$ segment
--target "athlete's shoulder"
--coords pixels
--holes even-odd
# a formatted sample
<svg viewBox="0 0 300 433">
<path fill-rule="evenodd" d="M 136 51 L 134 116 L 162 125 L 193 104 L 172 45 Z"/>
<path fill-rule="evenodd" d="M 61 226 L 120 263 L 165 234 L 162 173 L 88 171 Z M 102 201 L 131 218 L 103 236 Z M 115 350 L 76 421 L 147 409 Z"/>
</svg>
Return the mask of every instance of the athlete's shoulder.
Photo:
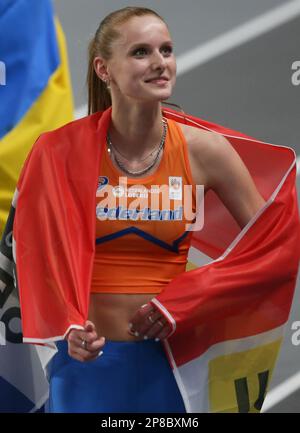
<svg viewBox="0 0 300 433">
<path fill-rule="evenodd" d="M 202 159 L 209 156 L 214 150 L 220 140 L 220 134 L 213 131 L 205 130 L 197 127 L 184 124 L 180 122 L 177 122 L 182 131 L 183 134 L 188 146 L 190 153 L 196 157 L 201 155 Z"/>
<path fill-rule="evenodd" d="M 189 160 L 194 180 L 198 184 L 204 184 L 207 190 L 210 188 L 211 182 L 210 183 L 209 167 L 215 165 L 216 160 L 222 159 L 221 157 L 224 153 L 224 148 L 231 144 L 220 134 L 216 132 L 188 125 L 178 122 L 186 141 L 189 154 Z"/>
</svg>

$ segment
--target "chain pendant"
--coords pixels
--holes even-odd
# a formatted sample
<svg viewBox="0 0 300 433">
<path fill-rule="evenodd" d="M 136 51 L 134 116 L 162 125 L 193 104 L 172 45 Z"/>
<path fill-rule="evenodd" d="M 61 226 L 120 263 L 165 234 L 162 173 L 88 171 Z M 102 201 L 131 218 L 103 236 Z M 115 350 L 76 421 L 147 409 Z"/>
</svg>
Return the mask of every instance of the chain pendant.
<svg viewBox="0 0 300 433">
<path fill-rule="evenodd" d="M 112 154 L 119 168 L 127 174 L 131 176 L 139 176 L 148 172 L 156 163 L 165 143 L 166 134 L 167 130 L 167 123 L 163 120 L 163 125 L 164 129 L 162 138 L 156 155 L 153 161 L 149 166 L 142 170 L 133 172 L 124 167 L 124 165 L 120 162 L 116 156 L 114 149 L 113 151 L 113 146 L 111 142 L 109 134 L 107 134 L 107 136 L 108 152 Z M 152 155 L 154 151 L 152 151 L 150 155 L 149 155 L 144 159 L 146 159 L 151 155 Z"/>
</svg>

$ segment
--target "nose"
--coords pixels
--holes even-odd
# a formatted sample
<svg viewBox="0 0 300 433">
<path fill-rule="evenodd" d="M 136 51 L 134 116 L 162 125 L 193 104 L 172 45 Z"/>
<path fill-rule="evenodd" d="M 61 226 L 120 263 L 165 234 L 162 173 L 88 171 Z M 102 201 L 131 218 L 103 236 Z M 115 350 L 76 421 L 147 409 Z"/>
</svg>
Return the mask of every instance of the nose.
<svg viewBox="0 0 300 433">
<path fill-rule="evenodd" d="M 152 65 L 153 69 L 157 69 L 157 68 L 161 69 L 165 69 L 166 65 L 166 59 L 159 51 L 155 51 L 153 54 L 152 59 Z"/>
</svg>

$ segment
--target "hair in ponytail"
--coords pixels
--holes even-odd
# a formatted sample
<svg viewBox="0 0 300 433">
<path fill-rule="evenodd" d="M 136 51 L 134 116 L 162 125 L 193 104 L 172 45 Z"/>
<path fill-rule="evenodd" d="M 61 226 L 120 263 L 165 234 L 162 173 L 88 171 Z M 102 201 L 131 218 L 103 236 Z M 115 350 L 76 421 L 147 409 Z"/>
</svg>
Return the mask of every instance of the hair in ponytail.
<svg viewBox="0 0 300 433">
<path fill-rule="evenodd" d="M 102 111 L 108 108 L 112 103 L 110 92 L 106 85 L 97 75 L 94 69 L 94 58 L 98 55 L 108 61 L 112 56 L 112 45 L 121 35 L 117 27 L 126 22 L 131 18 L 136 16 L 153 15 L 165 22 L 161 16 L 151 9 L 139 7 L 125 7 L 125 8 L 117 10 L 106 16 L 99 26 L 94 37 L 90 42 L 88 52 L 89 59 L 88 64 L 87 80 L 88 92 L 88 114 L 92 114 L 98 111 Z"/>
</svg>

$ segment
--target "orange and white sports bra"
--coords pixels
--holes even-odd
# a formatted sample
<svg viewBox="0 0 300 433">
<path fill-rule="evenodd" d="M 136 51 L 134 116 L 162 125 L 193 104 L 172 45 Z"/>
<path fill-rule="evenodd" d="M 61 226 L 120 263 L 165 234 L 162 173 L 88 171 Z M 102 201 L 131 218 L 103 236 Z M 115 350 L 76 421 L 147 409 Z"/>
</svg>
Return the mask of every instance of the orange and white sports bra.
<svg viewBox="0 0 300 433">
<path fill-rule="evenodd" d="M 196 209 L 195 190 L 189 163 L 186 140 L 179 125 L 173 120 L 167 119 L 168 125 L 163 156 L 156 171 L 148 177 L 136 179 L 127 177 L 112 164 L 106 145 L 101 161 L 98 188 L 96 194 L 96 248 L 92 278 L 91 293 L 160 293 L 163 287 L 179 274 L 185 271 L 192 232 L 186 229 L 192 224 Z"/>
</svg>

